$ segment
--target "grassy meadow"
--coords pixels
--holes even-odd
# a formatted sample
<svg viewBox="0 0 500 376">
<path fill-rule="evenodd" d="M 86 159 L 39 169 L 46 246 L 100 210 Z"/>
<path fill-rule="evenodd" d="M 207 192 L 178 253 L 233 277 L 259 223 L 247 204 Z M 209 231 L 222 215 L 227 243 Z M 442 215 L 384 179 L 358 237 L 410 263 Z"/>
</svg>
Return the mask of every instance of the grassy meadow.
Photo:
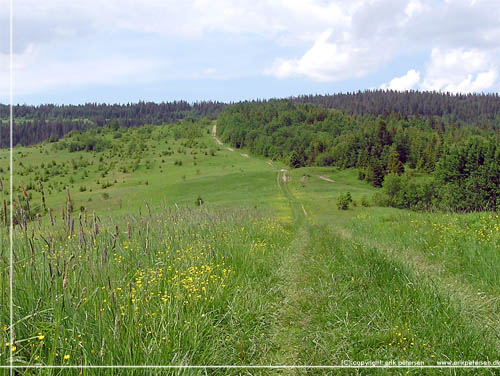
<svg viewBox="0 0 500 376">
<path fill-rule="evenodd" d="M 371 198 L 377 189 L 357 179 L 357 171 L 310 167 L 291 170 L 282 165 L 221 144 L 212 135 L 212 124 L 206 122 L 183 126 L 166 125 L 132 129 L 105 129 L 95 137 L 110 141 L 102 151 L 69 151 L 71 142 L 79 143 L 77 133 L 58 142 L 14 149 L 14 197 L 18 221 L 14 234 L 14 343 L 9 343 L 8 228 L 1 227 L 2 261 L 0 303 L 0 363 L 8 364 L 10 357 L 19 365 L 338 365 L 345 361 L 420 361 L 427 365 L 456 360 L 498 360 L 500 347 L 500 254 L 500 217 L 495 213 L 458 214 L 414 212 L 373 206 Z M 235 374 L 320 374 L 320 369 L 286 370 L 235 370 L 223 371 Z M 3 198 L 8 201 L 8 151 L 0 151 Z M 75 370 L 19 368 L 19 374 L 75 374 Z M 349 191 L 354 201 L 347 211 L 337 209 L 337 196 Z M 445 371 L 399 369 L 396 373 L 439 374 Z M 194 374 L 218 373 L 204 370 L 175 371 L 162 372 Z M 131 370 L 100 370 L 99 374 L 130 374 Z M 493 370 L 481 369 L 470 374 L 493 374 Z M 351 370 L 360 375 L 383 370 Z M 95 374 L 96 370 L 82 369 L 81 374 Z"/>
</svg>

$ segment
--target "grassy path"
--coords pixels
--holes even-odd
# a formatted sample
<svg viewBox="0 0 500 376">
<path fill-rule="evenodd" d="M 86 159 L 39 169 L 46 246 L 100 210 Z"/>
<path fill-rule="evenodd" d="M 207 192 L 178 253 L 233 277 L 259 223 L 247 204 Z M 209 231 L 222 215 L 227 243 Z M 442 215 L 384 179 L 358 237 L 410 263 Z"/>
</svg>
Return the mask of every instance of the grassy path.
<svg viewBox="0 0 500 376">
<path fill-rule="evenodd" d="M 310 294 L 306 292 L 304 287 L 309 285 L 309 280 L 315 277 L 307 271 L 307 266 L 310 262 L 310 226 L 306 219 L 307 213 L 303 205 L 294 197 L 287 184 L 288 178 L 286 169 L 280 169 L 267 161 L 268 166 L 276 167 L 276 184 L 279 191 L 288 202 L 293 214 L 293 224 L 295 235 L 277 273 L 279 277 L 280 282 L 277 288 L 279 297 L 274 312 L 271 328 L 272 351 L 262 360 L 261 364 L 286 365 L 293 365 L 302 364 L 299 355 L 303 346 L 301 342 L 305 335 L 303 329 L 310 319 L 309 313 L 304 308 L 310 298 Z M 220 145 L 216 133 L 216 124 L 212 129 L 212 134 L 216 142 Z"/>
<path fill-rule="evenodd" d="M 328 197 L 346 189 L 355 191 L 357 187 L 349 185 L 343 187 L 341 179 L 318 175 L 318 183 L 309 183 L 299 178 L 297 172 L 276 167 L 276 185 L 279 192 L 287 201 L 292 211 L 293 238 L 278 264 L 277 275 L 276 298 L 270 319 L 269 354 L 262 355 L 260 364 L 287 365 L 339 365 L 345 360 L 364 361 L 419 361 L 434 365 L 436 361 L 468 360 L 498 360 L 499 342 L 492 327 L 499 327 L 497 299 L 485 300 L 475 296 L 474 289 L 466 281 L 444 273 L 441 266 L 430 263 L 417 253 L 407 249 L 404 254 L 371 232 L 359 234 L 353 232 L 349 225 L 353 215 L 333 210 Z M 314 374 L 320 370 L 285 370 L 285 374 Z M 322 190 L 318 193 L 304 191 L 304 184 L 312 184 Z M 392 374 L 365 370 L 357 374 Z M 426 370 L 425 374 L 441 374 L 440 370 Z M 490 374 L 488 370 L 474 374 Z"/>
<path fill-rule="evenodd" d="M 281 281 L 279 288 L 281 298 L 275 310 L 277 312 L 273 323 L 274 333 L 272 337 L 274 353 L 269 354 L 268 362 L 275 365 L 294 365 L 303 364 L 300 358 L 300 354 L 303 347 L 303 340 L 305 336 L 304 329 L 308 324 L 311 318 L 310 314 L 306 308 L 311 295 L 306 289 L 310 284 L 310 280 L 314 278 L 310 273 L 308 266 L 311 260 L 311 244 L 310 225 L 306 218 L 307 214 L 303 205 L 293 195 L 287 186 L 287 170 L 283 169 L 277 171 L 277 184 L 280 191 L 288 201 L 293 213 L 293 219 L 295 230 L 295 236 L 283 260 L 278 273 Z"/>
</svg>

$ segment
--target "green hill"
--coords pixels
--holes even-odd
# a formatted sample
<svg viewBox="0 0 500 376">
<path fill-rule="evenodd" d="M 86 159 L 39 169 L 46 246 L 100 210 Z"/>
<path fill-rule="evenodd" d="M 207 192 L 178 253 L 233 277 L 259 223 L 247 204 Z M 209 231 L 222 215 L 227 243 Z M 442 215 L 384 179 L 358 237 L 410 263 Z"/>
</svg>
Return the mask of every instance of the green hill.
<svg viewBox="0 0 500 376">
<path fill-rule="evenodd" d="M 13 193 L 9 191 L 8 151 L 1 150 L 0 161 L 4 200 L 16 201 L 14 239 L 14 344 L 9 344 L 8 227 L 1 227 L 2 263 L 0 306 L 0 362 L 5 365 L 12 355 L 16 364 L 97 365 L 270 365 L 333 365 L 348 361 L 420 361 L 429 366 L 447 360 L 493 360 L 498 358 L 500 319 L 497 302 L 500 296 L 500 218 L 493 212 L 458 214 L 414 211 L 376 206 L 373 198 L 381 190 L 357 178 L 359 170 L 313 165 L 296 169 L 234 145 L 220 143 L 214 122 L 186 120 L 178 124 L 125 129 L 102 128 L 70 134 L 60 141 L 15 149 Z M 72 374 L 71 370 L 46 370 L 47 374 Z M 338 209 L 341 196 L 347 204 L 347 210 Z M 241 375 L 244 370 L 234 369 L 227 372 Z M 192 369 L 194 375 L 205 371 Z"/>
</svg>

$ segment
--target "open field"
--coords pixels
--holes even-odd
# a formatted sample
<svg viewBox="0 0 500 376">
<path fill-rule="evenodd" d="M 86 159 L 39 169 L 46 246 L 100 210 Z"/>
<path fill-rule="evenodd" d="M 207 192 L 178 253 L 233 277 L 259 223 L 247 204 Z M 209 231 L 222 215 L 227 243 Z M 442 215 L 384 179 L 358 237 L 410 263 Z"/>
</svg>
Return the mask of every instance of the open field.
<svg viewBox="0 0 500 376">
<path fill-rule="evenodd" d="M 13 186 L 31 187 L 31 210 L 43 212 L 41 191 L 34 181 L 42 176 L 46 206 L 53 211 L 54 226 L 47 215 L 15 229 L 15 350 L 8 345 L 8 319 L 7 262 L 2 266 L 0 360 L 4 365 L 12 354 L 17 364 L 66 364 L 83 365 L 136 364 L 334 365 L 346 360 L 421 361 L 427 364 L 457 360 L 498 360 L 500 345 L 499 275 L 500 218 L 494 213 L 466 214 L 421 213 L 371 206 L 371 197 L 377 190 L 357 178 L 357 171 L 320 167 L 290 169 L 237 148 L 233 152 L 212 137 L 212 124 L 204 124 L 189 137 L 174 127 L 156 127 L 109 131 L 99 136 L 111 142 L 102 152 L 57 150 L 56 143 L 16 149 Z M 336 197 L 349 191 L 356 205 L 346 210 L 337 210 Z M 6 150 L 0 152 L 3 186 L 8 187 Z M 2 228 L 2 260 L 8 261 L 8 233 Z M 69 186 L 73 211 L 69 217 L 65 187 Z M 47 370 L 45 374 L 69 374 L 73 372 Z M 474 374 L 492 374 L 491 370 L 474 370 Z M 440 370 L 425 370 L 425 374 L 440 374 Z M 278 370 L 266 370 L 264 374 L 283 373 Z M 319 373 L 317 369 L 294 373 Z"/>
</svg>

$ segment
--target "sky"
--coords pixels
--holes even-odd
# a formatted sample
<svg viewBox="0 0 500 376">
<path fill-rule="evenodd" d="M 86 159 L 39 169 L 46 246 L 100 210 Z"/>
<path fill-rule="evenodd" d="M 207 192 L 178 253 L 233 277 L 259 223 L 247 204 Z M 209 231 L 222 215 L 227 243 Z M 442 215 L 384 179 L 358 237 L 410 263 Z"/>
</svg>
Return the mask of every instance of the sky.
<svg viewBox="0 0 500 376">
<path fill-rule="evenodd" d="M 72 104 L 91 102 L 124 103 L 140 101 L 205 100 L 232 101 L 355 91 L 368 89 L 423 90 L 459 93 L 478 92 L 499 92 L 500 85 L 500 0 L 183 0 L 94 0 L 78 1 L 56 0 L 14 0 L 14 76 L 14 103 L 39 104 L 49 103 Z M 9 0 L 0 0 L 0 103 L 9 103 L 9 16 Z"/>
</svg>

